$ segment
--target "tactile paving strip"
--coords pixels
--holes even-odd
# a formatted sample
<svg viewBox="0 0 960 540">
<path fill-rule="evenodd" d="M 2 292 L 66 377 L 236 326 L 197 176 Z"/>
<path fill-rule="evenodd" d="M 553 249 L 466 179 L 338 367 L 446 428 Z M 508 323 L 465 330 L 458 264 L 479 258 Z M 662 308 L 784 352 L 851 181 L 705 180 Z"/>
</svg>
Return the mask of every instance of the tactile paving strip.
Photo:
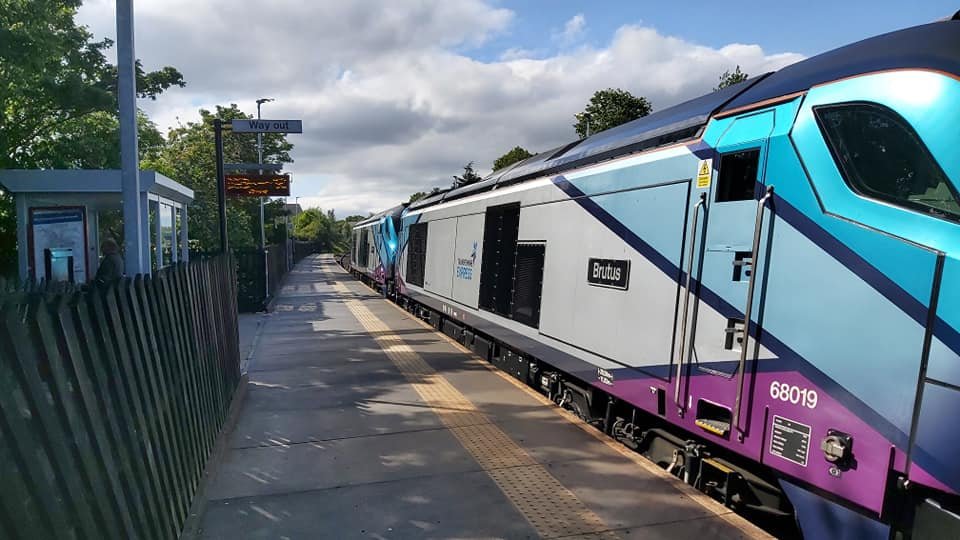
<svg viewBox="0 0 960 540">
<path fill-rule="evenodd" d="M 418 353 L 359 301 L 346 285 L 337 281 L 333 286 L 341 294 L 345 304 L 368 333 L 372 335 L 378 344 L 418 393 L 521 513 L 543 538 L 555 538 L 585 535 L 603 540 L 620 538 L 600 518 L 505 433 L 482 413 L 462 394 L 420 357 Z"/>
</svg>

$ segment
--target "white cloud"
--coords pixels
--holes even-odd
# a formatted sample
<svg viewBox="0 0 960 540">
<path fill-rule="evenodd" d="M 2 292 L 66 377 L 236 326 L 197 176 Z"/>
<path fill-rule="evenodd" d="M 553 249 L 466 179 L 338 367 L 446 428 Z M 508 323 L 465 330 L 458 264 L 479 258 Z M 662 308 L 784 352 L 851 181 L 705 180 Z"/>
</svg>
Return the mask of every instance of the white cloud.
<svg viewBox="0 0 960 540">
<path fill-rule="evenodd" d="M 759 74 L 799 60 L 798 54 L 769 54 L 756 45 L 731 44 L 721 48 L 706 47 L 638 25 L 624 25 L 602 46 L 587 46 L 551 55 L 513 49 L 494 61 L 476 61 L 463 52 L 509 30 L 513 13 L 480 0 L 425 0 L 416 6 L 385 0 L 362 0 L 338 3 L 303 0 L 276 0 L 267 4 L 250 0 L 137 0 L 137 54 L 149 68 L 172 64 L 184 73 L 188 88 L 170 90 L 157 101 L 141 103 L 161 128 L 196 119 L 198 108 L 235 102 L 249 112 L 255 112 L 254 100 L 265 95 L 278 100 L 264 106 L 264 117 L 303 118 L 304 134 L 289 136 L 294 145 L 294 195 L 301 196 L 300 203 L 335 209 L 340 216 L 391 207 L 416 191 L 447 184 L 471 160 L 485 173 L 494 159 L 517 144 L 539 152 L 574 139 L 573 118 L 597 88 L 620 87 L 652 100 L 655 111 L 711 90 L 722 72 L 738 64 L 746 73 Z M 99 36 L 113 36 L 113 0 L 88 0 L 81 9 L 81 19 Z M 567 28 L 582 32 L 585 18 L 568 20 Z"/>
<path fill-rule="evenodd" d="M 582 36 L 586 27 L 586 20 L 584 14 L 580 13 L 575 15 L 566 22 L 562 31 L 554 35 L 554 39 L 562 46 L 568 46 L 573 44 L 579 40 Z"/>
</svg>

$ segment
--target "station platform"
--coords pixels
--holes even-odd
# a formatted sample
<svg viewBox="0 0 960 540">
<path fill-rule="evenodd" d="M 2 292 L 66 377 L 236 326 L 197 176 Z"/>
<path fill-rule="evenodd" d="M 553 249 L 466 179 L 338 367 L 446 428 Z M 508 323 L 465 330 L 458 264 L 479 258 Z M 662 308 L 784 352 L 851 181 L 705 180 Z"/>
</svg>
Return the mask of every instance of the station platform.
<svg viewBox="0 0 960 540">
<path fill-rule="evenodd" d="M 252 538 L 365 538 L 388 539 L 443 538 L 685 539 L 770 538 L 763 531 L 561 409 L 353 279 L 328 256 L 313 256 L 302 261 L 288 277 L 272 311 L 258 328 L 247 367 L 249 378 L 241 406 L 221 437 L 220 448 L 208 471 L 183 537 L 221 539 Z"/>
</svg>

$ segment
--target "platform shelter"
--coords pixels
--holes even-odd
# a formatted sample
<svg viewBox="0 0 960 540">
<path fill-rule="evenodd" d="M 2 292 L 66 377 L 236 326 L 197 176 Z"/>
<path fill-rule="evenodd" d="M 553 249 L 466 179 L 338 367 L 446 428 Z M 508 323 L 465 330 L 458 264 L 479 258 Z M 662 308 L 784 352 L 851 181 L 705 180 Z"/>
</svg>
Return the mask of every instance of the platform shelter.
<svg viewBox="0 0 960 540">
<path fill-rule="evenodd" d="M 99 216 L 105 211 L 122 210 L 121 170 L 0 170 L 0 188 L 14 194 L 16 203 L 19 274 L 23 278 L 70 280 L 79 283 L 88 282 L 96 274 L 100 253 Z M 188 207 L 195 198 L 192 190 L 153 170 L 140 170 L 140 203 L 141 237 L 138 243 L 143 248 L 144 273 L 180 261 L 188 261 Z M 127 268 L 127 274 L 137 273 Z"/>
</svg>

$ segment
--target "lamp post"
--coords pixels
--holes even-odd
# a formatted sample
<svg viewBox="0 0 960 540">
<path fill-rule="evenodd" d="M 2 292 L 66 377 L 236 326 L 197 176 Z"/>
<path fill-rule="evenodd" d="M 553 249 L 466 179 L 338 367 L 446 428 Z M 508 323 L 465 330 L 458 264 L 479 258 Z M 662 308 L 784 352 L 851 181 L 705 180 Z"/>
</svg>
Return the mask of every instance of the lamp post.
<svg viewBox="0 0 960 540">
<path fill-rule="evenodd" d="M 260 215 L 260 245 L 263 256 L 264 266 L 264 302 L 266 302 L 270 295 L 269 286 L 269 259 L 266 246 L 265 231 L 264 197 L 260 197 L 259 213 Z M 258 132 L 257 135 L 258 159 L 258 164 L 263 164 L 262 133 Z M 265 103 L 274 101 L 274 98 L 261 98 L 256 100 L 257 110 L 257 120 L 261 119 L 261 106 Z M 262 168 L 258 173 L 263 174 Z"/>
<path fill-rule="evenodd" d="M 264 198 L 260 196 L 260 219 L 261 231 L 260 246 L 262 250 L 266 250 L 265 235 L 264 199 Z M 262 132 L 257 134 L 258 160 L 258 164 L 263 164 Z M 257 110 L 257 120 L 261 119 L 261 108 L 262 104 L 275 101 L 273 98 L 261 98 L 256 100 Z M 264 174 L 262 170 L 259 170 L 260 174 Z"/>
<path fill-rule="evenodd" d="M 131 276 L 143 272 L 150 267 L 148 254 L 144 263 L 143 229 L 144 225 L 141 211 L 136 110 L 136 91 L 135 68 L 133 0 L 116 0 L 117 33 L 118 99 L 119 112 L 123 217 L 125 273 Z"/>
</svg>

